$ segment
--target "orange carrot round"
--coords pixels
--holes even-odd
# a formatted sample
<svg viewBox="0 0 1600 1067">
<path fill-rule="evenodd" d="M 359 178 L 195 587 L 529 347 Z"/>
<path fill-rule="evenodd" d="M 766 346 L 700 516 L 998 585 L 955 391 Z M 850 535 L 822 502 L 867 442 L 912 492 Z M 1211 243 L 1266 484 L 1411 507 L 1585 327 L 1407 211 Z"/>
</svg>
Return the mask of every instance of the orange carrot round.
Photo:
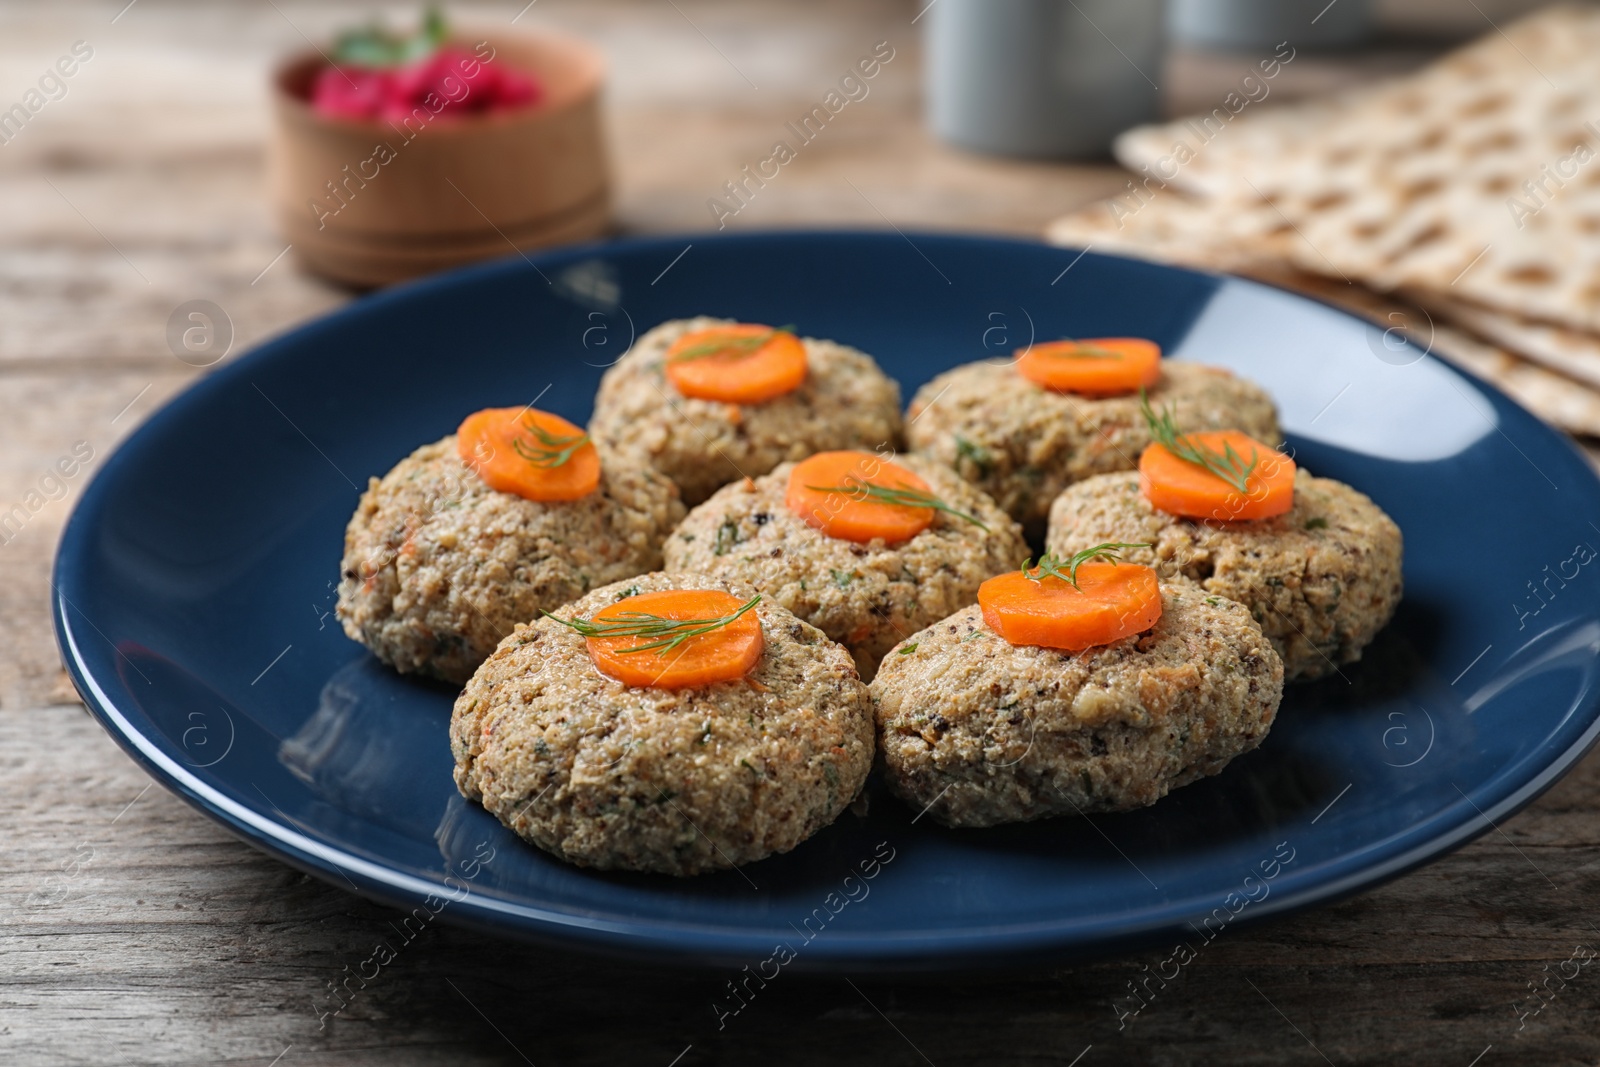
<svg viewBox="0 0 1600 1067">
<path fill-rule="evenodd" d="M 733 324 L 685 333 L 670 346 L 665 357 L 665 374 L 673 386 L 685 397 L 737 404 L 764 402 L 793 391 L 805 381 L 808 365 L 804 344 L 788 329 L 755 324 Z"/>
<path fill-rule="evenodd" d="M 1094 396 L 1125 394 L 1156 383 L 1160 376 L 1161 349 L 1155 342 L 1138 338 L 1101 338 L 1050 342 L 1034 345 L 1017 353 L 1017 371 L 1032 382 L 1050 390 Z"/>
<path fill-rule="evenodd" d="M 1161 596 L 1155 570 L 1141 565 L 1107 562 L 1083 562 L 1075 568 L 1077 586 L 1055 573 L 1041 574 L 1042 568 L 1005 573 L 983 582 L 977 595 L 985 623 L 1010 644 L 1076 651 L 1110 643 L 1148 630 L 1162 616 Z"/>
<path fill-rule="evenodd" d="M 817 453 L 793 467 L 786 490 L 786 506 L 801 519 L 828 536 L 861 543 L 879 539 L 891 544 L 906 541 L 931 525 L 935 511 L 942 510 L 981 526 L 977 518 L 949 507 L 929 490 L 928 484 L 910 470 L 872 453 L 861 451 L 835 451 Z"/>
<path fill-rule="evenodd" d="M 588 621 L 558 620 L 584 634 L 591 659 L 601 672 L 632 687 L 689 688 L 742 678 L 754 668 L 763 654 L 764 640 L 758 616 L 753 609 L 759 597 L 744 602 L 726 592 L 714 590 L 668 590 L 634 595 L 598 611 Z"/>
<path fill-rule="evenodd" d="M 1152 506 L 1167 513 L 1195 519 L 1227 521 L 1265 518 L 1285 513 L 1292 508 L 1296 465 L 1291 458 L 1237 430 L 1180 434 L 1171 445 L 1154 443 L 1144 451 L 1139 464 L 1141 492 Z M 1210 465 L 1193 460 L 1194 455 L 1209 459 Z M 1212 470 L 1218 466 L 1227 476 Z"/>
<path fill-rule="evenodd" d="M 598 452 L 583 429 L 554 414 L 526 407 L 486 409 L 468 416 L 457 431 L 458 456 L 491 488 L 537 501 L 569 501 L 582 498 L 597 489 L 602 471 Z"/>
</svg>

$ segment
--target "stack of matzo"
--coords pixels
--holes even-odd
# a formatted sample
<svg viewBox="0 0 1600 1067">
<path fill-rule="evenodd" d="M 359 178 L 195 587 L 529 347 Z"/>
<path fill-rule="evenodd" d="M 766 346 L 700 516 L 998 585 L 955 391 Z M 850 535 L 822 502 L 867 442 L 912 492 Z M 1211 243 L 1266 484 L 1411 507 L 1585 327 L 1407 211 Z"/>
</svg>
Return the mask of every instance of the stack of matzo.
<svg viewBox="0 0 1600 1067">
<path fill-rule="evenodd" d="M 1414 337 L 1490 378 L 1550 420 L 1579 433 L 1600 436 L 1600 9 L 1556 7 L 1488 36 L 1415 75 L 1341 98 L 1213 118 L 1208 141 L 1194 120 L 1136 129 L 1119 138 L 1116 155 L 1137 174 L 1140 189 L 1058 220 L 1048 231 L 1054 241 L 1248 274 L 1347 304 L 1389 326 L 1404 320 Z"/>
</svg>

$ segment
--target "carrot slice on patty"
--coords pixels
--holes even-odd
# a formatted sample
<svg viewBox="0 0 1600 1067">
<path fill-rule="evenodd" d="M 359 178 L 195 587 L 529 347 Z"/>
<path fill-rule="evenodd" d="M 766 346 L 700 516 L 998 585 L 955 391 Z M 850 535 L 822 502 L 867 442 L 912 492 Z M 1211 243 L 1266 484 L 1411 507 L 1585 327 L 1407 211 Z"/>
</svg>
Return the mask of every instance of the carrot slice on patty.
<svg viewBox="0 0 1600 1067">
<path fill-rule="evenodd" d="M 1158 414 L 1152 409 L 1147 395 L 1141 389 L 1141 411 L 1153 442 L 1141 456 L 1139 465 L 1141 492 L 1154 508 L 1186 518 L 1221 521 L 1258 519 L 1284 514 L 1292 508 L 1296 465 L 1291 458 L 1237 430 L 1184 433 L 1177 425 L 1171 407 Z"/>
<path fill-rule="evenodd" d="M 786 506 L 801 519 L 828 536 L 861 543 L 879 539 L 891 544 L 907 541 L 931 525 L 936 511 L 942 511 L 987 529 L 978 518 L 951 507 L 933 493 L 925 481 L 911 471 L 873 453 L 850 450 L 817 453 L 793 467 L 786 490 Z"/>
<path fill-rule="evenodd" d="M 1147 566 L 1115 562 L 1117 548 L 1135 546 L 1099 545 L 1064 561 L 1047 555 L 1038 566 L 993 577 L 979 587 L 978 600 L 985 623 L 1010 644 L 1076 651 L 1110 643 L 1146 631 L 1158 621 L 1163 610 L 1156 572 Z"/>
<path fill-rule="evenodd" d="M 689 688 L 742 678 L 757 665 L 765 648 L 759 618 L 753 610 L 761 596 L 745 601 L 719 590 L 669 590 L 635 595 L 597 611 L 587 620 L 553 618 L 583 635 L 592 661 L 601 672 L 632 687 Z"/>
<path fill-rule="evenodd" d="M 577 500 L 593 492 L 599 485 L 601 466 L 599 454 L 584 430 L 557 415 L 525 407 L 486 409 L 470 415 L 459 427 L 457 445 L 459 457 L 492 489 L 544 502 Z"/>
<path fill-rule="evenodd" d="M 793 391 L 805 381 L 809 364 L 804 344 L 786 327 L 775 328 L 756 324 L 733 324 L 685 333 L 670 346 L 665 357 L 665 376 L 684 397 L 739 404 L 764 402 Z"/>
<path fill-rule="evenodd" d="M 1156 383 L 1160 377 L 1161 349 L 1155 342 L 1139 338 L 1101 338 L 1078 340 L 1064 340 L 1034 345 L 1018 354 L 1017 371 L 1030 381 L 1052 391 L 1076 393 L 1091 396 L 1105 396 L 1131 393 Z"/>
<path fill-rule="evenodd" d="M 1228 521 L 1265 518 L 1286 513 L 1292 508 L 1296 465 L 1291 458 L 1237 430 L 1181 434 L 1175 448 L 1158 442 L 1147 447 L 1139 462 L 1141 492 L 1154 508 L 1186 518 Z M 1200 456 L 1204 463 L 1189 457 Z"/>
</svg>

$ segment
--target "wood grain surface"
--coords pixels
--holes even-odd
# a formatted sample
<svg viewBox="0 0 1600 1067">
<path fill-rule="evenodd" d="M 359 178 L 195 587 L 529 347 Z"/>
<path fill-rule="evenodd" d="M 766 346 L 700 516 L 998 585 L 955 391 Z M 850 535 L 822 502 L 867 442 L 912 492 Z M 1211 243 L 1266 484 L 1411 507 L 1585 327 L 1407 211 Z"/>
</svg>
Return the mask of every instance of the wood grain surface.
<svg viewBox="0 0 1600 1067">
<path fill-rule="evenodd" d="M 0 545 L 0 856 L 0 1064 L 642 1064 L 662 1067 L 761 1062 L 909 1064 L 1563 1064 L 1600 1064 L 1600 971 L 1588 967 L 1538 1000 L 1529 992 L 1578 954 L 1600 950 L 1600 760 L 1591 758 L 1531 808 L 1450 857 L 1370 893 L 1302 917 L 1227 931 L 1133 1018 L 1116 1009 L 1159 951 L 1056 970 L 914 979 L 784 977 L 721 1031 L 711 1006 L 727 976 L 632 966 L 529 948 L 436 923 L 415 939 L 336 1017 L 322 1017 L 329 987 L 391 934 L 395 914 L 248 849 L 145 777 L 74 701 L 49 632 L 47 566 L 84 474 L 47 481 L 58 458 L 87 448 L 91 473 L 131 428 L 203 370 L 175 358 L 167 342 L 167 318 L 186 300 L 213 300 L 232 321 L 231 359 L 255 342 L 344 303 L 350 294 L 300 274 L 271 223 L 264 182 L 265 70 L 271 59 L 369 14 L 369 5 L 281 0 L 219 4 L 116 0 L 0 6 L 0 110 L 80 39 L 95 55 L 0 153 L 0 510 L 33 500 L 25 527 Z M 461 19 L 502 24 L 519 19 L 588 35 L 612 58 L 609 116 L 621 233 L 712 229 L 705 200 L 768 148 L 785 120 L 807 109 L 855 57 L 888 40 L 897 53 L 870 91 L 729 225 L 730 229 L 841 224 L 1036 233 L 1050 217 L 1119 188 L 1124 179 L 1111 165 L 1036 164 L 979 158 L 938 146 L 920 126 L 919 1 L 767 3 L 637 0 L 516 0 L 460 8 Z M 1393 32 L 1358 57 L 1306 57 L 1279 80 L 1283 98 L 1326 91 L 1409 66 L 1529 4 L 1389 0 L 1379 6 Z M 1240 58 L 1176 54 L 1162 76 L 1173 113 L 1211 106 L 1243 68 Z"/>
</svg>

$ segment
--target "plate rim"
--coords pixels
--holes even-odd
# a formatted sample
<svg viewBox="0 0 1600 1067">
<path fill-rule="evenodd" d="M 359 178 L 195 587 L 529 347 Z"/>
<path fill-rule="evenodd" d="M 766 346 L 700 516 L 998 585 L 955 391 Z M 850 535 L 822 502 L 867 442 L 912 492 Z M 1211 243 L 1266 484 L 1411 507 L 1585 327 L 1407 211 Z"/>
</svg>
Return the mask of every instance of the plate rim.
<svg viewBox="0 0 1600 1067">
<path fill-rule="evenodd" d="M 774 240 L 912 239 L 1059 251 L 1138 265 L 1151 270 L 1247 284 L 1288 295 L 1369 325 L 1368 320 L 1328 301 L 1272 283 L 1007 235 L 832 228 L 654 235 L 573 245 L 528 255 L 517 253 L 369 293 L 265 339 L 215 371 L 201 375 L 163 404 L 118 444 L 81 492 L 59 538 L 50 573 L 53 628 L 64 665 L 84 705 L 123 751 L 158 783 L 253 847 L 331 884 L 392 905 L 417 903 L 442 885 L 313 839 L 288 820 L 233 800 L 178 763 L 141 731 L 89 670 L 70 614 L 94 625 L 65 595 L 75 565 L 89 550 L 94 534 L 89 515 L 132 453 L 165 422 L 334 319 L 371 312 L 420 292 L 469 284 L 474 277 L 512 273 L 591 256 L 677 249 L 681 243 L 758 244 Z M 1583 726 L 1557 753 L 1542 755 L 1547 743 L 1477 784 L 1475 792 L 1492 795 L 1486 808 L 1468 794 L 1414 826 L 1315 869 L 1286 872 L 1273 894 L 1230 921 L 1230 926 L 1251 926 L 1370 890 L 1458 849 L 1525 807 L 1563 778 L 1600 740 L 1599 689 L 1571 712 L 1545 742 Z M 1194 917 L 1183 901 L 1153 904 L 1139 921 L 1083 926 L 1067 915 L 1061 920 L 926 932 L 837 931 L 808 944 L 789 966 L 806 971 L 839 970 L 901 972 L 1017 963 L 1031 959 L 1091 958 L 1160 940 Z M 528 941 L 634 959 L 709 967 L 762 957 L 770 951 L 770 933 L 650 920 L 595 919 L 470 893 L 439 918 L 453 925 L 510 933 Z M 1557 442 L 1600 483 L 1572 439 L 1538 419 L 1496 386 L 1456 363 L 1442 359 L 1447 368 L 1478 387 L 1495 407 L 1509 409 Z"/>
</svg>

